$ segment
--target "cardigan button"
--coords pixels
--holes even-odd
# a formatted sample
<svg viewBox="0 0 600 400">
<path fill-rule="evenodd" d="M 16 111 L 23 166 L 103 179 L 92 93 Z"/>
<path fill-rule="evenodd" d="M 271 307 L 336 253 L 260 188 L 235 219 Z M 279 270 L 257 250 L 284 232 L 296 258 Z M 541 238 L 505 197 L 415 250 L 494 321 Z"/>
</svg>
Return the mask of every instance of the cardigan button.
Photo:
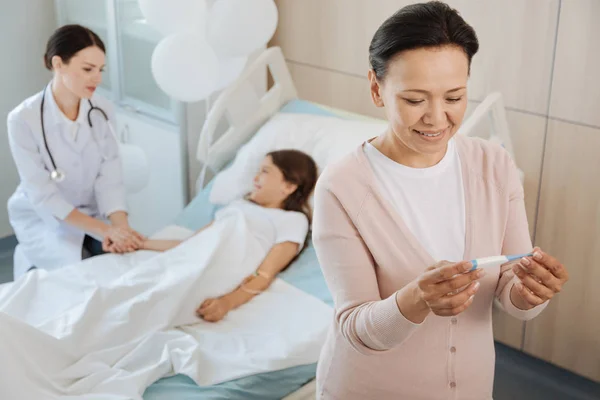
<svg viewBox="0 0 600 400">
<path fill-rule="evenodd" d="M 458 322 L 456 317 L 452 317 L 451 322 L 453 325 L 456 325 L 457 323 Z"/>
<path fill-rule="evenodd" d="M 454 382 L 450 382 L 449 386 L 453 389 L 456 388 L 456 383 Z"/>
</svg>

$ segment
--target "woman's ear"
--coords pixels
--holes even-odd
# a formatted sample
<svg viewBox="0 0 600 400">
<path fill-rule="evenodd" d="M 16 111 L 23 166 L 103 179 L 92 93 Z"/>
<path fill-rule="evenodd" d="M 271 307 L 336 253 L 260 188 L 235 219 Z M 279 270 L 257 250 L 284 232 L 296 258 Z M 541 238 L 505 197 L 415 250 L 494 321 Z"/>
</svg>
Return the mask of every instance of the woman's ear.
<svg viewBox="0 0 600 400">
<path fill-rule="evenodd" d="M 377 79 L 375 72 L 371 68 L 368 73 L 368 78 L 370 82 L 370 87 L 372 100 L 374 104 L 378 107 L 384 107 L 384 103 L 381 94 L 381 87 Z"/>
<path fill-rule="evenodd" d="M 54 56 L 53 56 L 51 60 L 52 68 L 53 70 L 57 70 L 61 68 L 64 65 L 62 60 L 60 56 L 56 55 Z"/>
</svg>

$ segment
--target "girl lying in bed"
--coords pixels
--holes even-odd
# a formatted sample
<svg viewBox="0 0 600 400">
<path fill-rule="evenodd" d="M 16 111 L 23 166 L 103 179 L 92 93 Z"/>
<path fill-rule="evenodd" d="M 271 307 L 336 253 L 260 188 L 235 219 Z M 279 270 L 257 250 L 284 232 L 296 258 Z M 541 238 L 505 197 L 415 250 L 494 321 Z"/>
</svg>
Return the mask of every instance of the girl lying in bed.
<svg viewBox="0 0 600 400">
<path fill-rule="evenodd" d="M 311 211 L 308 202 L 317 181 L 317 168 L 313 159 L 305 153 L 294 150 L 282 150 L 269 153 L 264 159 L 254 180 L 254 189 L 243 199 L 233 201 L 215 214 L 216 221 L 234 208 L 240 209 L 249 219 L 252 230 L 267 249 L 267 254 L 255 273 L 245 278 L 235 290 L 216 298 L 210 298 L 203 301 L 196 311 L 197 316 L 209 322 L 216 322 L 224 318 L 228 312 L 244 304 L 268 288 L 279 272 L 285 269 L 300 253 L 306 245 L 311 215 Z M 167 251 L 181 244 L 180 240 L 149 240 L 144 241 L 143 250 Z M 212 222 L 195 233 L 196 235 L 212 226 Z M 110 251 L 110 244 L 105 244 Z"/>
</svg>

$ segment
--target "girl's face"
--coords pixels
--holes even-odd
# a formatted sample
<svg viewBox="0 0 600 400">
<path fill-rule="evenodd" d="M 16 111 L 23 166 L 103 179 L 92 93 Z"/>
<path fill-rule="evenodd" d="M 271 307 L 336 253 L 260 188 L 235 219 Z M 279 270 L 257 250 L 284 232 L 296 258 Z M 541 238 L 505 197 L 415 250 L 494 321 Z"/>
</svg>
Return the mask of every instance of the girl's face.
<svg viewBox="0 0 600 400">
<path fill-rule="evenodd" d="M 405 51 L 390 60 L 383 83 L 377 80 L 373 71 L 369 72 L 373 102 L 379 107 L 384 107 L 390 125 L 385 135 L 385 140 L 395 144 L 395 148 L 400 148 L 414 159 L 421 160 L 435 160 L 434 165 L 443 157 L 449 140 L 454 136 L 462 122 L 467 107 L 467 82 L 469 74 L 468 58 L 462 49 L 454 46 L 446 46 L 438 48 L 425 48 Z"/>
<path fill-rule="evenodd" d="M 98 46 L 90 46 L 79 51 L 66 63 L 58 56 L 54 56 L 52 60 L 53 69 L 55 73 L 55 78 L 77 97 L 89 99 L 94 93 L 97 87 L 102 82 L 102 74 L 105 64 L 105 54 Z"/>
<path fill-rule="evenodd" d="M 277 208 L 281 208 L 285 200 L 297 189 L 297 185 L 286 181 L 282 172 L 273 162 L 271 157 L 267 155 L 262 162 L 259 170 L 254 179 L 254 187 L 249 196 L 250 200 L 264 207 Z"/>
</svg>

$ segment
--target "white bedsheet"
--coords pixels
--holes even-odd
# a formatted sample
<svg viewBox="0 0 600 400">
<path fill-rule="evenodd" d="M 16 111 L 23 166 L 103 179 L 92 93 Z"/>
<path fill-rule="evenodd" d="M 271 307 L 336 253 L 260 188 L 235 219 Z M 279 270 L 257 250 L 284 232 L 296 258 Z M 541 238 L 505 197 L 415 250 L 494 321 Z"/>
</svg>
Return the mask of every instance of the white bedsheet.
<svg viewBox="0 0 600 400">
<path fill-rule="evenodd" d="M 177 373 L 188 375 L 200 385 L 210 385 L 248 375 L 316 362 L 332 316 L 331 308 L 319 300 L 280 280 L 276 280 L 269 289 L 215 324 L 205 322 L 195 317 L 194 311 L 205 298 L 220 295 L 235 288 L 243 278 L 255 270 L 264 255 L 257 249 L 259 245 L 248 232 L 243 213 L 237 213 L 166 253 L 140 252 L 127 256 L 107 255 L 96 257 L 51 273 L 40 270 L 27 274 L 15 282 L 0 286 L 0 392 L 3 400 L 22 399 L 88 399 L 101 400 L 140 399 L 146 387 L 161 377 Z"/>
</svg>

